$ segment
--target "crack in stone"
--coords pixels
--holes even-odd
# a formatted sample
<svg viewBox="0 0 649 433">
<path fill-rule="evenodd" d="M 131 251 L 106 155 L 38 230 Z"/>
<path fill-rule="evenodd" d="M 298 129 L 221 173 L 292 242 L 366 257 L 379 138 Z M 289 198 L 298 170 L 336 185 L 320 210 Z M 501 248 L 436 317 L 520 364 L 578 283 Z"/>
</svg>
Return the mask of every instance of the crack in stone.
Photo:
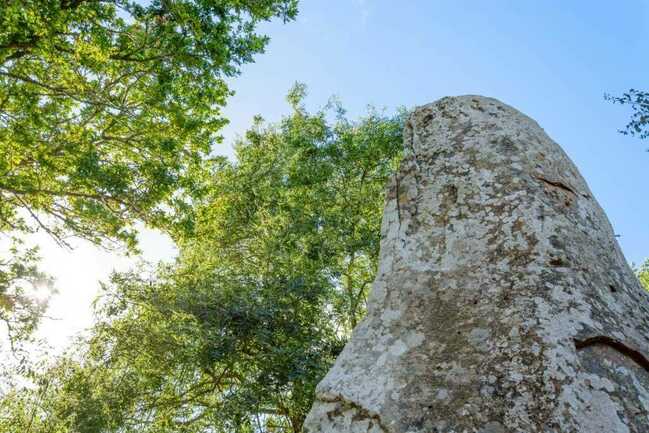
<svg viewBox="0 0 649 433">
<path fill-rule="evenodd" d="M 414 206 L 415 210 L 412 216 L 418 215 L 418 211 L 421 188 L 421 179 L 422 173 L 421 168 L 419 162 L 419 157 L 418 153 L 415 148 L 415 142 L 414 144 L 415 136 L 415 126 L 411 123 L 409 123 L 409 138 L 405 142 L 409 146 L 412 156 L 412 160 L 414 164 L 415 168 L 415 172 L 413 174 L 413 178 L 415 182 L 415 187 L 417 192 L 416 197 L 414 201 Z"/>
<path fill-rule="evenodd" d="M 610 337 L 601 335 L 598 335 L 581 340 L 575 339 L 574 341 L 577 351 L 579 351 L 589 347 L 598 346 L 607 346 L 615 350 L 619 353 L 629 358 L 646 371 L 649 372 L 649 360 L 642 352 L 627 345 L 620 341 Z"/>
<path fill-rule="evenodd" d="M 343 412 L 347 410 L 354 410 L 356 413 L 353 418 L 354 422 L 360 419 L 367 419 L 371 420 L 385 433 L 390 433 L 390 430 L 383 424 L 379 414 L 373 414 L 361 405 L 345 398 L 339 395 L 335 397 L 331 398 L 317 397 L 316 400 L 325 403 L 329 403 L 338 404 L 340 407 L 335 412 Z"/>
<path fill-rule="evenodd" d="M 400 184 L 399 173 L 395 173 L 396 187 L 396 200 L 397 214 L 398 218 L 399 230 L 401 227 L 401 216 L 400 195 Z"/>
<path fill-rule="evenodd" d="M 573 188 L 560 181 L 549 180 L 549 179 L 539 176 L 534 176 L 540 181 L 553 187 L 558 188 L 573 194 L 574 196 L 578 195 Z"/>
</svg>

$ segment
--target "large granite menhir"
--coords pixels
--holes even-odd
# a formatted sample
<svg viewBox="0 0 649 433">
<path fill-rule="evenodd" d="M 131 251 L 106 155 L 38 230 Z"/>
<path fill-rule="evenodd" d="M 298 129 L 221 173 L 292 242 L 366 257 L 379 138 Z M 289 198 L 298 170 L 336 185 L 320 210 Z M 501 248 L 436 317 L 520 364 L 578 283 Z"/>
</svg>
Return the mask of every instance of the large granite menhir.
<svg viewBox="0 0 649 433">
<path fill-rule="evenodd" d="M 649 300 L 624 259 L 607 218 L 573 163 L 533 120 L 497 100 L 476 96 L 445 98 L 417 109 L 408 122 L 404 132 L 405 158 L 390 187 L 383 219 L 380 265 L 369 302 L 369 311 L 331 370 L 317 388 L 316 401 L 305 423 L 308 433 L 571 433 L 649 433 Z"/>
</svg>

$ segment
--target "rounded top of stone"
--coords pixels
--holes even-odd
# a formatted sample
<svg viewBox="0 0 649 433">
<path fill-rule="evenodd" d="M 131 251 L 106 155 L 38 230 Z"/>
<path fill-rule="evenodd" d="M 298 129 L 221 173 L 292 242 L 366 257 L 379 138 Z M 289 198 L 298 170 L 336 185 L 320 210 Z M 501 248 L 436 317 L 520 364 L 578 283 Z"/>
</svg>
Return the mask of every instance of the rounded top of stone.
<svg viewBox="0 0 649 433">
<path fill-rule="evenodd" d="M 495 112 L 508 112 L 524 118 L 532 122 L 538 126 L 536 122 L 515 108 L 503 102 L 496 98 L 480 95 L 466 94 L 468 95 L 446 96 L 427 104 L 416 107 L 413 113 L 413 116 L 422 111 L 430 112 L 430 110 L 447 112 L 458 111 L 465 115 L 470 115 L 472 110 L 476 114 L 482 113 L 485 114 L 492 112 L 491 118 Z"/>
<path fill-rule="evenodd" d="M 446 96 L 442 97 L 432 102 L 423 105 L 416 108 L 419 108 L 428 106 L 432 106 L 445 103 L 452 102 L 468 104 L 477 102 L 492 103 L 503 106 L 510 107 L 508 105 L 496 98 L 482 95 L 472 94 L 464 94 L 466 95 Z"/>
<path fill-rule="evenodd" d="M 479 165 L 484 168 L 489 166 L 501 173 L 501 167 L 507 167 L 513 177 L 527 176 L 549 178 L 571 184 L 573 189 L 591 196 L 587 186 L 563 149 L 549 137 L 536 121 L 514 108 L 495 98 L 478 95 L 446 96 L 431 103 L 416 107 L 406 123 L 404 131 L 404 156 L 421 160 L 428 156 L 444 155 L 448 158 L 465 159 L 473 165 Z"/>
<path fill-rule="evenodd" d="M 545 133 L 538 123 L 518 110 L 495 98 L 478 95 L 445 96 L 431 103 L 416 107 L 411 114 L 406 124 L 405 135 L 406 139 L 415 135 L 437 137 L 437 139 L 414 140 L 421 142 L 412 144 L 422 151 L 431 150 L 441 145 L 449 144 L 444 140 L 440 141 L 440 137 L 453 137 L 456 141 L 466 134 L 473 135 L 477 134 L 510 136 L 514 137 L 520 135 L 521 131 L 529 131 L 533 135 Z M 544 147 L 547 152 L 556 153 L 560 146 L 553 143 L 548 137 L 547 142 L 531 141 L 516 147 L 520 150 L 531 150 L 530 147 Z M 548 145 L 555 148 L 549 150 Z M 489 150 L 483 146 L 484 151 Z M 562 151 L 558 150 L 563 155 Z"/>
<path fill-rule="evenodd" d="M 469 101 L 476 100 L 492 101 L 500 104 L 505 105 L 503 102 L 496 98 L 482 95 L 474 94 L 464 94 L 466 95 L 445 96 L 425 105 L 437 104 L 438 103 L 446 100 Z"/>
</svg>

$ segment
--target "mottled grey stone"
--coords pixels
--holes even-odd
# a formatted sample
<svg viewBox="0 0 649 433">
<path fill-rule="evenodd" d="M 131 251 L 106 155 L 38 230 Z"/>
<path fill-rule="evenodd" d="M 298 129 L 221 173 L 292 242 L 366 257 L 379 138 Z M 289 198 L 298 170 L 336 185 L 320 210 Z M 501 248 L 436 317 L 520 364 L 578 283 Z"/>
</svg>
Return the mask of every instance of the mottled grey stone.
<svg viewBox="0 0 649 433">
<path fill-rule="evenodd" d="M 445 98 L 415 110 L 405 127 L 404 140 L 406 152 L 399 171 L 390 185 L 383 220 L 380 264 L 369 301 L 368 316 L 359 324 L 335 364 L 317 388 L 316 401 L 306 421 L 307 432 L 402 433 L 520 433 L 524 432 L 649 433 L 649 299 L 624 259 L 607 218 L 572 162 L 533 120 L 497 100 L 476 96 Z"/>
</svg>

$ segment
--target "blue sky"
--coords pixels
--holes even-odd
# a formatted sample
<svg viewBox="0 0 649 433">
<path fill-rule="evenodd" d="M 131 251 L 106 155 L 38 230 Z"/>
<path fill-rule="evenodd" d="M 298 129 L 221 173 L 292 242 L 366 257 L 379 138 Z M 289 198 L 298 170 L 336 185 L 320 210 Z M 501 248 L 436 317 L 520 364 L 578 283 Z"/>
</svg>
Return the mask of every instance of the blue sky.
<svg viewBox="0 0 649 433">
<path fill-rule="evenodd" d="M 649 2 L 628 0 L 617 2 L 604 1 L 406 0 L 302 0 L 297 21 L 286 24 L 272 23 L 262 27 L 272 38 L 265 54 L 257 57 L 255 64 L 243 66 L 243 74 L 232 83 L 236 93 L 224 113 L 232 120 L 225 133 L 226 140 L 217 151 L 229 155 L 233 137 L 244 132 L 256 113 L 273 122 L 289 111 L 284 96 L 294 81 L 305 82 L 309 87 L 308 108 L 317 109 L 333 94 L 341 99 L 352 117 L 363 114 L 368 104 L 392 110 L 400 106 L 410 107 L 427 103 L 447 95 L 480 94 L 498 98 L 536 119 L 551 137 L 563 147 L 578 166 L 612 223 L 628 260 L 637 264 L 649 256 L 649 201 L 642 195 L 649 184 L 649 142 L 623 136 L 616 132 L 628 121 L 629 109 L 603 101 L 604 93 L 618 94 L 632 87 L 649 90 L 649 59 L 645 52 L 649 37 Z"/>
<path fill-rule="evenodd" d="M 368 104 L 391 110 L 425 104 L 447 95 L 478 94 L 496 97 L 536 119 L 552 138 L 561 144 L 579 168 L 612 222 L 628 261 L 638 263 L 649 257 L 648 200 L 643 196 L 649 183 L 649 143 L 617 134 L 628 118 L 629 110 L 603 101 L 603 93 L 619 93 L 631 87 L 649 90 L 649 61 L 645 51 L 649 41 L 649 4 L 641 1 L 471 0 L 424 1 L 406 0 L 302 0 L 297 22 L 265 24 L 260 30 L 272 36 L 267 52 L 243 68 L 243 74 L 232 82 L 236 93 L 223 113 L 232 121 L 224 132 L 225 140 L 216 151 L 230 156 L 233 139 L 249 127 L 255 113 L 275 122 L 289 111 L 284 95 L 296 80 L 309 86 L 308 108 L 317 109 L 335 94 L 345 105 L 351 118 L 363 114 Z M 45 235 L 38 239 L 44 258 L 44 270 L 55 276 L 60 292 L 52 301 L 48 315 L 60 320 L 46 319 L 40 332 L 54 348 L 63 349 L 71 337 L 92 323 L 91 302 L 98 293 L 98 280 L 106 280 L 112 269 L 127 270 L 134 262 L 81 242 L 73 252 L 58 249 Z M 146 260 L 170 259 L 176 253 L 168 239 L 146 230 L 140 238 Z"/>
</svg>

